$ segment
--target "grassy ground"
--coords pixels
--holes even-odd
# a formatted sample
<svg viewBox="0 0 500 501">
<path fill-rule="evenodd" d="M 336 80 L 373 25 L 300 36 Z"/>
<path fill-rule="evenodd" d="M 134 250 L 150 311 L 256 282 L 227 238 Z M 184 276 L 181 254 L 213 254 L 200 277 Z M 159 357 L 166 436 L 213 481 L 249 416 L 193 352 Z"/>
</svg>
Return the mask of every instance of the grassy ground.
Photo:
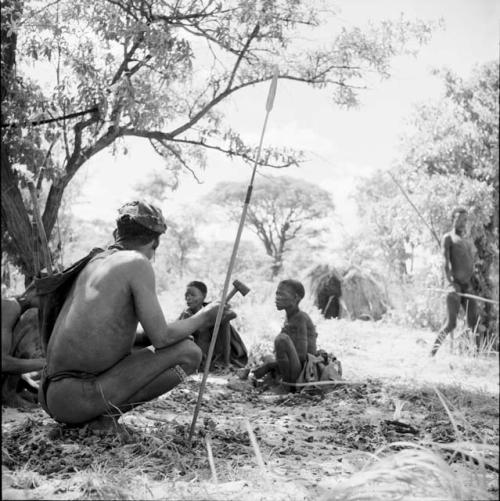
<svg viewBox="0 0 500 501">
<path fill-rule="evenodd" d="M 196 376 L 167 395 L 134 410 L 121 418 L 133 428 L 131 435 L 97 434 L 86 429 L 70 430 L 57 425 L 40 410 L 23 413 L 3 408 L 3 478 L 2 489 L 3 499 L 292 499 L 354 500 L 371 499 L 498 499 L 498 355 L 477 356 L 450 354 L 448 341 L 433 360 L 427 356 L 436 333 L 406 329 L 382 322 L 348 322 L 344 320 L 323 320 L 306 300 L 303 307 L 311 313 L 319 331 L 318 345 L 336 355 L 342 362 L 346 384 L 330 392 L 280 396 L 263 393 L 244 385 L 232 375 L 210 377 L 191 446 L 186 439 L 198 392 L 200 376 Z M 238 327 L 255 360 L 268 351 L 283 319 L 272 304 L 258 305 L 249 301 L 239 305 Z M 207 436 L 213 452 L 216 479 L 208 461 Z M 251 445 L 247 422 L 255 435 L 258 449 Z M 265 464 L 259 467 L 259 452 Z"/>
</svg>

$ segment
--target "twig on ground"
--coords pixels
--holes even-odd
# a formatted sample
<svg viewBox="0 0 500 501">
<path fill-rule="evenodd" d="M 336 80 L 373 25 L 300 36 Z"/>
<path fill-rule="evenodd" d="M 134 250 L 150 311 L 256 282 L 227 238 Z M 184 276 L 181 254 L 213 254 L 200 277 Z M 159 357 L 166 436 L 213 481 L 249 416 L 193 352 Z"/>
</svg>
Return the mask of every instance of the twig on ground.
<svg viewBox="0 0 500 501">
<path fill-rule="evenodd" d="M 212 451 L 212 447 L 211 438 L 209 434 L 207 434 L 205 438 L 209 463 L 214 483 L 218 483 L 217 473 L 216 472 L 214 460 Z"/>
<path fill-rule="evenodd" d="M 255 454 L 257 463 L 259 466 L 263 474 L 267 473 L 265 465 L 254 433 L 248 420 L 249 419 L 245 419 L 244 422 Z"/>
</svg>

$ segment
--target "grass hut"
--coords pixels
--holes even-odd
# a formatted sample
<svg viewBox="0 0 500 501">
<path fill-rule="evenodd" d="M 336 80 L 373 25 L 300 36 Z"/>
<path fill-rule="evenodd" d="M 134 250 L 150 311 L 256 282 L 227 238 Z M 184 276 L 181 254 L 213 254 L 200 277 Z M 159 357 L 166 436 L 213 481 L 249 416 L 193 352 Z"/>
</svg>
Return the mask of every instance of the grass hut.
<svg viewBox="0 0 500 501">
<path fill-rule="evenodd" d="M 388 296 L 382 279 L 374 274 L 351 265 L 344 269 L 332 267 L 327 265 L 318 265 L 309 272 L 310 289 L 314 297 L 314 302 L 325 318 L 338 318 L 345 317 L 353 319 L 378 320 L 387 312 L 389 304 Z"/>
</svg>

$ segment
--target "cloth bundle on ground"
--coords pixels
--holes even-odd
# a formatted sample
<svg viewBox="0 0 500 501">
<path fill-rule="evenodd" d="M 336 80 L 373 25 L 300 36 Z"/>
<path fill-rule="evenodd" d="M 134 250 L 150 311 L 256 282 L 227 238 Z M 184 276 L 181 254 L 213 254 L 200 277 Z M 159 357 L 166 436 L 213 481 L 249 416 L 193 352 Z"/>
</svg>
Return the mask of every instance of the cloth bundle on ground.
<svg viewBox="0 0 500 501">
<path fill-rule="evenodd" d="M 87 263 L 96 255 L 105 251 L 101 248 L 93 248 L 90 253 L 63 271 L 54 275 L 40 278 L 35 278 L 35 286 L 37 294 L 39 297 L 39 323 L 41 344 L 43 353 L 45 355 L 50 337 L 58 316 L 63 306 L 69 292 L 74 282 Z"/>
<path fill-rule="evenodd" d="M 300 374 L 295 384 L 300 389 L 302 385 L 308 387 L 307 383 L 312 383 L 320 381 L 334 381 L 342 379 L 342 367 L 340 361 L 334 356 L 330 356 L 323 350 L 318 350 L 317 355 L 308 354 Z"/>
</svg>

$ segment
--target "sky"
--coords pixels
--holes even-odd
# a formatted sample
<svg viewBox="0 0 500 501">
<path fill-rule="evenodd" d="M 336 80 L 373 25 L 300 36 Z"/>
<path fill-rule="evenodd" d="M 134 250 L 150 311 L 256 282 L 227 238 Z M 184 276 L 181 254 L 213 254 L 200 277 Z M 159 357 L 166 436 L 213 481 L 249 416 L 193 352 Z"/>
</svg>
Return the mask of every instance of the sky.
<svg viewBox="0 0 500 501">
<path fill-rule="evenodd" d="M 317 183 L 332 193 L 339 222 L 343 232 L 352 233 L 358 226 L 354 199 L 350 196 L 357 179 L 390 166 L 398 156 L 398 141 L 406 119 L 416 103 L 437 99 L 443 91 L 441 80 L 430 73 L 433 68 L 448 68 L 464 78 L 468 78 L 473 66 L 499 57 L 500 2 L 496 0 L 341 0 L 332 2 L 339 10 L 336 22 L 364 26 L 367 22 L 399 17 L 401 12 L 409 19 L 444 20 L 444 28 L 434 34 L 430 42 L 422 47 L 417 56 L 398 57 L 393 61 L 391 79 L 376 83 L 362 94 L 361 107 L 344 111 L 332 102 L 327 90 L 316 90 L 279 80 L 273 109 L 270 115 L 263 145 L 295 147 L 305 150 L 307 161 L 299 167 L 258 173 L 256 184 L 261 174 L 288 175 Z M 106 151 L 94 157 L 82 167 L 76 177 L 79 195 L 73 206 L 73 213 L 81 218 L 114 220 L 117 208 L 134 196 L 134 186 L 145 179 L 150 172 L 163 170 L 163 163 L 146 142 L 133 140 L 128 143 L 129 154 L 113 156 Z M 179 188 L 167 198 L 163 208 L 167 213 L 181 203 L 193 203 L 222 180 L 249 182 L 251 168 L 240 161 L 231 161 L 220 155 L 210 155 L 206 170 L 199 175 L 203 183 L 199 184 L 189 175 L 182 176 Z M 242 92 L 225 107 L 227 121 L 247 140 L 257 145 L 262 128 L 269 83 Z M 320 40 L 328 35 L 327 26 L 317 34 Z"/>
</svg>

